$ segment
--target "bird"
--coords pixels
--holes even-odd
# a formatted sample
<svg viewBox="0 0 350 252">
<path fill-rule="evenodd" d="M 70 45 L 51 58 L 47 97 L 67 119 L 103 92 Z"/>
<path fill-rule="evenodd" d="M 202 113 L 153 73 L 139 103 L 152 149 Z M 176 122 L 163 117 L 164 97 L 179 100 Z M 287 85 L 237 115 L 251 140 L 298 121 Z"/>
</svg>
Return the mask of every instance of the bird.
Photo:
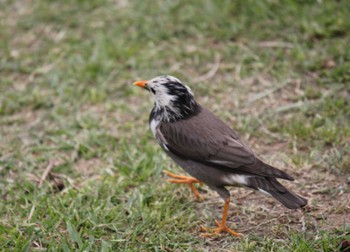
<svg viewBox="0 0 350 252">
<path fill-rule="evenodd" d="M 307 203 L 307 199 L 287 189 L 277 179 L 292 181 L 295 179 L 285 172 L 266 163 L 259 159 L 245 142 L 241 140 L 235 131 L 211 112 L 197 102 L 191 89 L 177 78 L 169 75 L 163 75 L 147 80 L 136 81 L 133 84 L 150 92 L 154 101 L 154 105 L 149 117 L 149 126 L 158 143 L 170 158 L 191 176 L 179 175 L 167 171 L 163 172 L 172 178 L 167 180 L 173 183 L 188 184 L 197 199 L 200 199 L 200 194 L 193 184 L 204 183 L 211 189 L 217 192 L 224 201 L 224 207 L 221 222 L 215 220 L 217 227 L 212 229 L 201 227 L 204 232 L 202 236 L 209 236 L 227 233 L 238 237 L 243 235 L 228 227 L 226 222 L 230 203 L 230 193 L 226 187 L 231 186 L 243 187 L 259 191 L 273 197 L 289 209 L 303 208 Z"/>
</svg>

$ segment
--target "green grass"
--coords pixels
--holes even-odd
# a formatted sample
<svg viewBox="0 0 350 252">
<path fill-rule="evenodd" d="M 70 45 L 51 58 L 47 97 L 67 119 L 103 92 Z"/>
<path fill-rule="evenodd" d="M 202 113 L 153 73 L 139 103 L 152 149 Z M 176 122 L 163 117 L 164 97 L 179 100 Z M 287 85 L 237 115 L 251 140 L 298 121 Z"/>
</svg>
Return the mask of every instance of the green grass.
<svg viewBox="0 0 350 252">
<path fill-rule="evenodd" d="M 350 1 L 120 1 L 102 0 L 80 1 L 5 1 L 0 4 L 0 251 L 206 251 L 232 250 L 243 251 L 337 251 L 342 242 L 350 239 L 349 223 L 345 221 L 349 214 L 350 120 L 350 34 Z M 292 189 L 310 198 L 310 209 L 304 213 L 286 210 L 259 194 L 236 200 L 237 208 L 230 212 L 229 225 L 246 235 L 240 240 L 227 235 L 216 238 L 200 238 L 199 225 L 213 226 L 215 219 L 220 218 L 222 201 L 205 186 L 200 187 L 206 199 L 203 203 L 195 202 L 185 187 L 167 184 L 161 170 L 166 169 L 181 171 L 161 152 L 148 128 L 148 116 L 152 103 L 148 94 L 132 86 L 132 81 L 154 77 L 161 74 L 176 75 L 191 87 L 200 103 L 213 111 L 240 133 L 263 159 L 293 174 L 298 179 Z M 50 162 L 54 164 L 52 172 L 39 188 L 39 180 Z M 231 189 L 233 195 L 239 196 L 238 189 Z"/>
</svg>

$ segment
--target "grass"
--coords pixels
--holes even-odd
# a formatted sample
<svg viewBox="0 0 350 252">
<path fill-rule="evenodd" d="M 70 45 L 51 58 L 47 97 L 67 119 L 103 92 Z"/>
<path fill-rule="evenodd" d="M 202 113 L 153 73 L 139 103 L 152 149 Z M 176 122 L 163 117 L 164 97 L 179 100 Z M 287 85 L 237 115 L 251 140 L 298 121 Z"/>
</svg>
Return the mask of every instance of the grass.
<svg viewBox="0 0 350 252">
<path fill-rule="evenodd" d="M 350 39 L 349 1 L 117 1 L 103 0 L 81 1 L 5 1 L 0 2 L 0 208 L 0 251 L 229 251 L 338 251 L 343 241 L 350 240 L 349 215 L 350 129 L 349 125 Z M 151 78 L 161 74 L 172 74 L 185 81 L 193 90 L 199 102 L 234 127 L 264 160 L 292 174 L 298 181 L 287 186 L 309 198 L 309 208 L 304 212 L 287 210 L 267 197 L 241 189 L 230 189 L 235 199 L 230 211 L 229 225 L 246 235 L 242 240 L 227 235 L 216 238 L 200 238 L 199 225 L 212 226 L 214 219 L 220 218 L 222 203 L 219 197 L 203 185 L 200 189 L 206 200 L 201 203 L 195 201 L 186 188 L 166 183 L 161 171 L 165 169 L 181 172 L 160 150 L 148 129 L 147 122 L 152 103 L 147 94 L 130 85 L 134 80 Z M 53 169 L 43 182 L 39 180 L 49 166 Z"/>
</svg>

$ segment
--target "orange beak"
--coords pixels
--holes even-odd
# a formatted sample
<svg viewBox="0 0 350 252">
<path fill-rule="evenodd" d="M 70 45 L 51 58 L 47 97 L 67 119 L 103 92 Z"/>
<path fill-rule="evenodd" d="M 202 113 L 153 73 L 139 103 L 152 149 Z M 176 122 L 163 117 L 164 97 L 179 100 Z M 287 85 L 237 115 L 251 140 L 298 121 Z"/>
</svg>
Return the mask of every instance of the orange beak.
<svg viewBox="0 0 350 252">
<path fill-rule="evenodd" d="M 133 83 L 135 85 L 142 88 L 147 89 L 146 82 L 147 84 L 147 80 L 143 80 L 141 81 L 137 81 Z"/>
</svg>

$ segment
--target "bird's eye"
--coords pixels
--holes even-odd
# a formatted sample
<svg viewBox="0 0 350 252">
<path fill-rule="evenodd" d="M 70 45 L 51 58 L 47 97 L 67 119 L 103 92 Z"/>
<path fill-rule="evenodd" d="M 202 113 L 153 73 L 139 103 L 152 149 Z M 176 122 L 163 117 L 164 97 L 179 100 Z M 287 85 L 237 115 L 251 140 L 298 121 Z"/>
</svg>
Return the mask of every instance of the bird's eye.
<svg viewBox="0 0 350 252">
<path fill-rule="evenodd" d="M 152 88 L 150 88 L 151 92 L 154 94 L 157 92 Z"/>
</svg>

